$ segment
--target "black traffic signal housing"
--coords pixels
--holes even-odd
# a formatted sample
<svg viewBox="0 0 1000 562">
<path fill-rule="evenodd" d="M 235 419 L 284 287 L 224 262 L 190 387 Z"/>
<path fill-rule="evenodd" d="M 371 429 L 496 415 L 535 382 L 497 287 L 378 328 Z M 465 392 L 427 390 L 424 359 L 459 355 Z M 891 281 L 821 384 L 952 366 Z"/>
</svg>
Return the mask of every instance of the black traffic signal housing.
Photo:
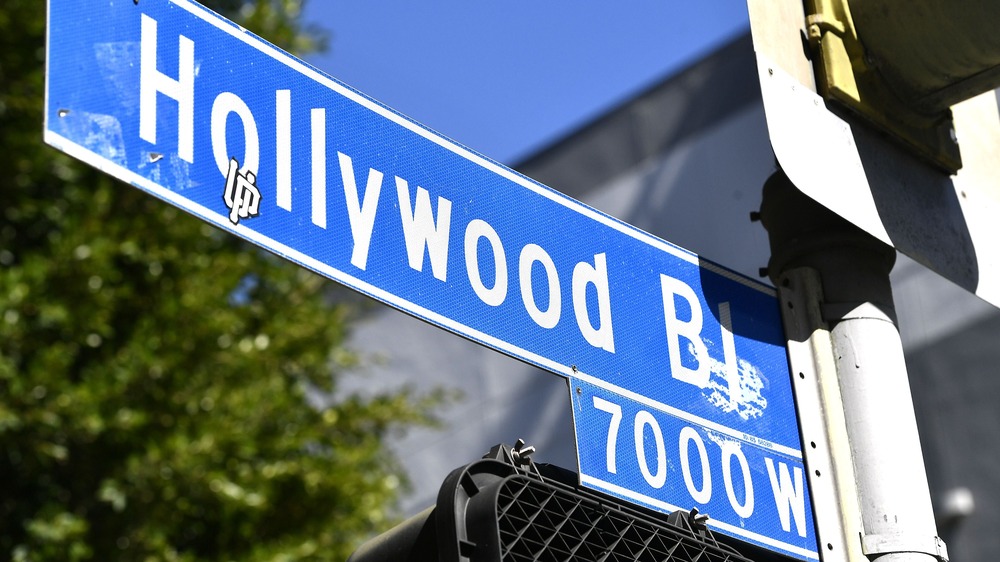
<svg viewBox="0 0 1000 562">
<path fill-rule="evenodd" d="M 696 511 L 679 511 L 665 515 L 626 505 L 614 498 L 580 488 L 575 473 L 555 466 L 535 463 L 525 455 L 519 454 L 520 446 L 496 445 L 483 459 L 453 470 L 442 485 L 436 504 L 389 531 L 365 543 L 350 557 L 349 562 L 540 562 L 544 561 L 611 562 L 753 562 L 731 546 L 719 541 L 705 525 L 705 518 Z M 785 560 L 781 557 L 744 545 L 757 554 L 752 560 Z"/>
</svg>

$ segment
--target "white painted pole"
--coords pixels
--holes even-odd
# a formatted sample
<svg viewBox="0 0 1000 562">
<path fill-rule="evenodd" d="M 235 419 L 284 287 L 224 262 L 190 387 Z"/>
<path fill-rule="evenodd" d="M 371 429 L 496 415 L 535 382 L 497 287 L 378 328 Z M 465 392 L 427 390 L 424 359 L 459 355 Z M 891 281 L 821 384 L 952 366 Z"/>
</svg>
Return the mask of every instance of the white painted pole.
<svg viewBox="0 0 1000 562">
<path fill-rule="evenodd" d="M 800 277 L 803 269 L 816 271 L 821 290 L 798 293 L 801 311 L 785 310 L 786 332 L 802 340 L 804 325 L 828 332 L 843 411 L 827 429 L 845 428 L 852 463 L 836 462 L 841 491 L 853 489 L 842 480 L 853 475 L 856 504 L 842 497 L 835 513 L 817 512 L 817 518 L 838 517 L 842 529 L 858 529 L 857 514 L 861 514 L 858 536 L 844 533 L 848 553 L 830 553 L 824 560 L 845 560 L 853 550 L 880 562 L 934 562 L 947 560 L 947 550 L 937 533 L 900 338 L 897 330 L 889 276 L 895 257 L 894 250 L 802 195 L 780 171 L 765 184 L 761 218 L 770 236 L 772 255 L 768 270 L 776 285 Z M 801 318 L 809 310 L 820 310 L 821 320 Z M 844 449 L 833 447 L 830 454 L 844 454 Z"/>
</svg>

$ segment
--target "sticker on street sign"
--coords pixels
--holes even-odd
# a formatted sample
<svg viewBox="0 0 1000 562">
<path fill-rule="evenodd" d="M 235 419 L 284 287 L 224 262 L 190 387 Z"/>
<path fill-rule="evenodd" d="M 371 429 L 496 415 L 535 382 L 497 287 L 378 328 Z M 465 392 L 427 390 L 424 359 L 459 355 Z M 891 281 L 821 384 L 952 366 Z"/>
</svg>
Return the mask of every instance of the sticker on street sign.
<svg viewBox="0 0 1000 562">
<path fill-rule="evenodd" d="M 130 2 L 49 0 L 45 142 L 256 245 L 430 323 L 557 374 L 600 383 L 615 393 L 642 399 L 679 413 L 709 448 L 713 434 L 741 439 L 754 487 L 768 489 L 759 472 L 771 457 L 785 494 L 784 465 L 793 481 L 802 469 L 798 427 L 789 380 L 785 345 L 774 291 L 562 195 L 434 133 L 322 73 L 191 1 Z M 766 545 L 804 544 L 814 538 L 807 522 L 805 542 L 799 541 L 798 511 L 812 512 L 805 495 L 790 504 L 792 530 L 756 521 L 772 514 L 761 491 L 754 511 L 745 506 L 751 496 L 739 484 L 743 457 L 732 453 L 726 463 L 713 458 L 714 496 L 698 495 L 713 510 L 734 485 L 741 518 L 712 512 L 719 530 Z M 634 491 L 673 505 L 691 507 L 688 496 L 662 498 L 638 486 Z M 808 559 L 816 547 L 779 548 Z M 630 403 L 602 394 L 626 413 L 632 413 Z M 607 430 L 590 436 L 603 452 Z M 678 473 L 659 471 L 673 487 Z M 680 429 L 662 419 L 661 431 Z M 656 450 L 644 449 L 653 464 Z"/>
</svg>

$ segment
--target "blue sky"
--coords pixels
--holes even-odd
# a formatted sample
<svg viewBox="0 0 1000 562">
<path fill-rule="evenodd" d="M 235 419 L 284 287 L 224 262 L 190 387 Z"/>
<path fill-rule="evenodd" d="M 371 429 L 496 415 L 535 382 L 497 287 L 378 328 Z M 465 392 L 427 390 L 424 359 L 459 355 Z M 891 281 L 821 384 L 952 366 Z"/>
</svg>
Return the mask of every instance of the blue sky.
<svg viewBox="0 0 1000 562">
<path fill-rule="evenodd" d="M 703 0 L 695 2 L 637 0 L 621 2 L 578 0 L 484 2 L 472 0 L 390 0 L 368 1 L 314 0 L 306 5 L 305 19 L 327 30 L 331 36 L 329 51 L 307 59 L 326 72 L 438 132 L 501 162 L 512 164 L 693 61 L 749 27 L 745 4 L 742 0 Z"/>
</svg>

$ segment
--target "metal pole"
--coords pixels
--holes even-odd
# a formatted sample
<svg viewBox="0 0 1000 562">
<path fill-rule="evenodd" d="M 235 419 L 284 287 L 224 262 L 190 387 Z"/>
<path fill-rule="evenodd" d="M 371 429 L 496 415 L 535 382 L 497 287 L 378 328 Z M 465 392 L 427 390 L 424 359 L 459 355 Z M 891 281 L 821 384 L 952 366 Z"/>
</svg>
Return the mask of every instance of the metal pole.
<svg viewBox="0 0 1000 562">
<path fill-rule="evenodd" d="M 847 519 L 860 511 L 862 536 L 845 538 L 860 541 L 860 551 L 871 560 L 882 562 L 933 562 L 947 559 L 947 550 L 937 533 L 893 303 L 889 275 L 895 260 L 894 250 L 806 197 L 779 170 L 764 186 L 761 219 L 769 234 L 772 255 L 767 271 L 779 288 L 787 273 L 807 268 L 817 272 L 822 288 L 820 303 L 810 303 L 811 308 L 820 310 L 829 332 L 843 407 L 843 417 L 851 458 L 857 498 L 857 506 L 840 505 L 838 516 L 848 530 L 857 524 Z M 802 313 L 786 309 L 788 319 Z M 817 518 L 830 515 L 817 512 Z"/>
</svg>

